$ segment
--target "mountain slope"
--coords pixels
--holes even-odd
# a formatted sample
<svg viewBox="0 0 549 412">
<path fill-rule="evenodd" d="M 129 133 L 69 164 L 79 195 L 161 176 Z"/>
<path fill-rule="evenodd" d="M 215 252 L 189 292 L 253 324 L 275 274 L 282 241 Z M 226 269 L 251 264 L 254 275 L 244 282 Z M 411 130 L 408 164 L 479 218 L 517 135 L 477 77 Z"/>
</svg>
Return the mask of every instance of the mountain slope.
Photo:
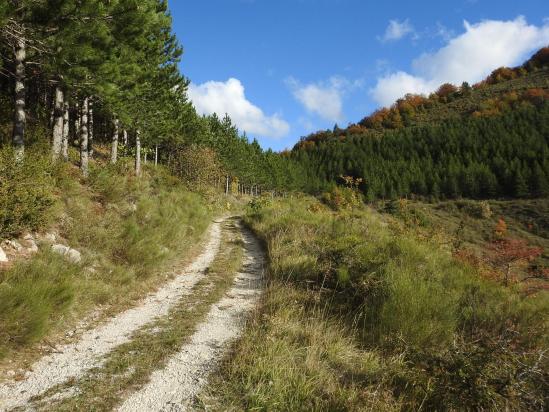
<svg viewBox="0 0 549 412">
<path fill-rule="evenodd" d="M 541 50 L 522 66 L 514 69 L 502 68 L 496 70 L 484 81 L 471 87 L 465 82 L 460 88 L 447 84 L 441 86 L 437 92 L 429 96 L 408 95 L 389 108 L 381 109 L 348 128 L 315 133 L 301 140 L 290 154 L 309 170 L 308 189 L 312 191 L 324 189 L 337 182 L 341 176 L 351 176 L 362 179 L 361 189 L 370 199 L 414 195 L 453 198 L 463 196 L 478 198 L 495 197 L 544 197 L 548 192 L 549 165 L 547 159 L 549 132 L 545 126 L 549 121 L 548 102 L 549 94 L 549 47 Z"/>
</svg>

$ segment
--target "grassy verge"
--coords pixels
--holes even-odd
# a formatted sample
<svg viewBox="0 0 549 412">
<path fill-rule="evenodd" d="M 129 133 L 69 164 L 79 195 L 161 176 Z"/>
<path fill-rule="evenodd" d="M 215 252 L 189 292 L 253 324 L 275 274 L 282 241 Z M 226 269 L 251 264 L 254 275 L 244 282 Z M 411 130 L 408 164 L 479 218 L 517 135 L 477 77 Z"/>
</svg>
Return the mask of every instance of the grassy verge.
<svg viewBox="0 0 549 412">
<path fill-rule="evenodd" d="M 247 221 L 267 242 L 270 260 L 270 285 L 264 297 L 262 310 L 225 362 L 221 373 L 206 392 L 216 400 L 213 410 L 262 410 L 266 411 L 307 410 L 526 410 L 543 409 L 548 386 L 546 349 L 549 300 L 547 292 L 528 297 L 478 276 L 474 268 L 456 260 L 433 239 L 425 239 L 367 209 L 331 212 L 312 198 L 280 201 L 254 209 Z"/>
<path fill-rule="evenodd" d="M 156 322 L 137 332 L 129 343 L 122 345 L 109 355 L 104 366 L 93 371 L 85 378 L 77 382 L 70 382 L 66 385 L 49 391 L 43 398 L 47 398 L 56 393 L 69 388 L 76 395 L 55 403 L 48 399 L 41 407 L 45 410 L 71 411 L 78 410 L 110 411 L 131 392 L 139 389 L 146 383 L 151 373 L 161 367 L 192 335 L 196 327 L 206 316 L 212 304 L 218 301 L 233 284 L 234 276 L 242 264 L 243 246 L 239 230 L 231 220 L 224 233 L 220 252 L 212 264 L 205 278 L 197 283 L 190 294 L 183 299 L 180 305 L 170 312 L 169 316 Z"/>
<path fill-rule="evenodd" d="M 407 201 L 379 202 L 377 209 L 384 213 L 388 213 L 403 221 L 409 225 L 419 227 L 426 231 L 439 231 L 445 233 L 454 243 L 459 242 L 459 246 L 467 248 L 481 256 L 487 242 L 493 240 L 495 227 L 500 219 L 505 220 L 509 237 L 524 239 L 529 245 L 543 247 L 544 253 L 533 263 L 545 266 L 549 266 L 549 199 L 517 199 L 504 201 L 492 200 L 486 201 L 464 200 L 454 200 L 432 203 L 425 203 L 417 201 Z"/>
<path fill-rule="evenodd" d="M 222 209 L 198 194 L 192 193 L 161 167 L 146 167 L 142 178 L 132 176 L 130 160 L 123 160 L 116 166 L 95 164 L 89 179 L 81 180 L 78 170 L 69 165 L 53 165 L 42 156 L 29 151 L 25 163 L 14 167 L 9 178 L 0 182 L 0 187 L 7 195 L 0 202 L 0 237 L 13 236 L 26 231 L 54 230 L 60 235 L 60 242 L 82 252 L 82 262 L 78 264 L 69 263 L 51 252 L 48 244 L 43 244 L 39 253 L 29 260 L 21 260 L 8 269 L 0 272 L 0 361 L 10 353 L 10 360 L 33 358 L 25 350 L 33 351 L 32 344 L 67 328 L 95 308 L 101 307 L 105 316 L 123 309 L 165 280 L 171 266 L 190 254 L 213 218 Z M 12 157 L 8 154 L 1 157 L 0 162 L 7 170 Z M 26 188 L 20 191 L 9 189 L 17 181 Z"/>
</svg>

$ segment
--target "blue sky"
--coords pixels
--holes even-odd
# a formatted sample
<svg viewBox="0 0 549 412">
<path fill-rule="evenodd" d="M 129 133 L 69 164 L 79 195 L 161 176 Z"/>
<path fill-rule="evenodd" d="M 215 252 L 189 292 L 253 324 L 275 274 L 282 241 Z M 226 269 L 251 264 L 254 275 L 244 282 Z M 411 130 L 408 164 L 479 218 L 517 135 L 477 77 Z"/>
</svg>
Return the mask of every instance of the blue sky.
<svg viewBox="0 0 549 412">
<path fill-rule="evenodd" d="M 496 67 L 519 64 L 534 51 L 549 43 L 549 3 L 545 0 L 405 0 L 392 1 L 341 0 L 170 0 L 175 31 L 185 51 L 180 70 L 193 81 L 188 94 L 200 113 L 229 113 L 239 128 L 258 140 L 263 147 L 278 150 L 291 147 L 302 136 L 317 130 L 358 121 L 378 107 L 389 104 L 407 92 L 428 93 L 442 82 L 478 81 Z"/>
</svg>

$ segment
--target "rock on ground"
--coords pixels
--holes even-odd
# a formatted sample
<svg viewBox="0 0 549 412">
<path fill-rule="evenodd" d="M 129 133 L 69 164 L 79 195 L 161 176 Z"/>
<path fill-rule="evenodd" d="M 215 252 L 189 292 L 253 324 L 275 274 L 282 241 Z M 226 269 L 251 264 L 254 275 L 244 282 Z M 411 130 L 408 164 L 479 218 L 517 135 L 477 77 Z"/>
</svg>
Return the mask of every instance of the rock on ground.
<svg viewBox="0 0 549 412">
<path fill-rule="evenodd" d="M 81 253 L 78 251 L 67 246 L 60 244 L 54 244 L 56 245 L 52 245 L 52 251 L 61 255 L 67 258 L 67 260 L 71 261 L 73 263 L 80 263 L 82 259 L 81 257 Z"/>
<path fill-rule="evenodd" d="M 9 260 L 5 252 L 1 246 L 0 249 L 0 263 L 5 263 L 9 261 Z"/>
</svg>

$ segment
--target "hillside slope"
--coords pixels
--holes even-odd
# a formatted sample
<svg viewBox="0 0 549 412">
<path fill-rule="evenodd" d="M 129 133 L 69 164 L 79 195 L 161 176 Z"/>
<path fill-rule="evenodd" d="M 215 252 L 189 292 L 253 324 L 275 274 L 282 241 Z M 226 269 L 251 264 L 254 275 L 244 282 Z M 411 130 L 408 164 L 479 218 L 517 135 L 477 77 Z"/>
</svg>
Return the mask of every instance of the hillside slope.
<svg viewBox="0 0 549 412">
<path fill-rule="evenodd" d="M 546 126 L 549 121 L 547 106 L 549 94 L 549 48 L 541 50 L 521 67 L 513 69 L 502 68 L 496 70 L 484 81 L 472 87 L 465 83 L 459 88 L 449 84 L 442 85 L 437 92 L 429 96 L 409 95 L 399 100 L 390 108 L 381 109 L 348 128 L 316 133 L 302 139 L 293 149 L 290 156 L 298 160 L 309 171 L 308 186 L 309 191 L 324 190 L 335 183 L 342 183 L 341 176 L 350 176 L 361 179 L 360 187 L 369 199 L 390 198 L 413 195 L 450 198 L 463 196 L 477 198 L 506 197 L 544 197 L 547 193 L 547 178 L 549 174 L 547 159 L 549 132 Z"/>
</svg>

